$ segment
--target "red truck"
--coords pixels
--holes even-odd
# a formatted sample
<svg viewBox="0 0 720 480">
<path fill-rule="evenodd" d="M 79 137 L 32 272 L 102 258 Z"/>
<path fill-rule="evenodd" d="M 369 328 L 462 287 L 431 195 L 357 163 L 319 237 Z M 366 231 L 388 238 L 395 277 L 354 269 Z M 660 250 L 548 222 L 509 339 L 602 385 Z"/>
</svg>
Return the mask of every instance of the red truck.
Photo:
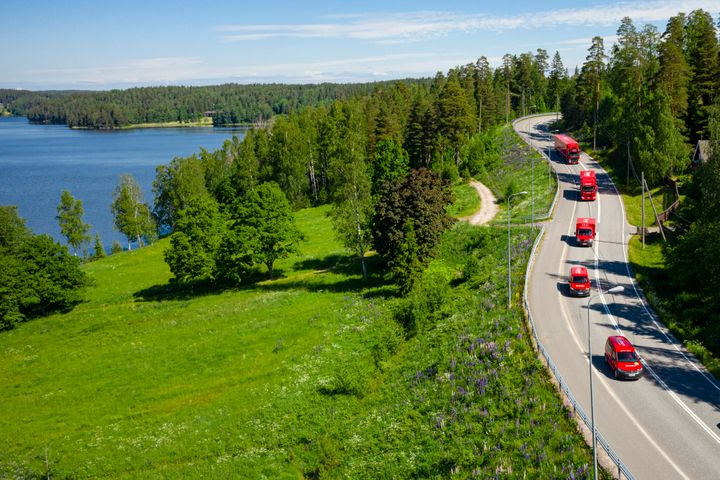
<svg viewBox="0 0 720 480">
<path fill-rule="evenodd" d="M 591 170 L 581 170 L 580 173 L 580 199 L 584 201 L 593 201 L 596 199 L 597 189 L 597 184 L 595 172 Z"/>
<path fill-rule="evenodd" d="M 592 246 L 596 233 L 596 222 L 594 218 L 581 218 L 583 217 L 577 219 L 575 232 L 577 245 Z"/>
<path fill-rule="evenodd" d="M 571 268 L 568 281 L 569 285 L 569 293 L 573 296 L 590 296 L 590 289 L 591 285 L 587 269 L 584 267 L 577 266 Z"/>
<path fill-rule="evenodd" d="M 560 134 L 554 134 L 554 148 L 567 160 L 568 164 L 578 164 L 580 157 L 580 148 L 578 143 L 568 135 Z"/>
</svg>

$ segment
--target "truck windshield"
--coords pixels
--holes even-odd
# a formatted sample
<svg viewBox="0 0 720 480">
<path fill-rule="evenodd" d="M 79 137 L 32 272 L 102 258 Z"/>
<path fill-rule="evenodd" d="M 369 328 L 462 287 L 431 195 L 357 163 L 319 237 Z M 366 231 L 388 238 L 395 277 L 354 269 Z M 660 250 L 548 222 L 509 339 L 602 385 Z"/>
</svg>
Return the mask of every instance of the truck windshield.
<svg viewBox="0 0 720 480">
<path fill-rule="evenodd" d="M 586 283 L 587 281 L 587 277 L 581 276 L 573 276 L 571 281 L 573 282 L 571 283 Z"/>
<path fill-rule="evenodd" d="M 581 187 L 583 191 L 594 191 L 595 187 L 591 185 L 584 185 Z"/>
<path fill-rule="evenodd" d="M 639 361 L 638 357 L 635 352 L 618 352 L 618 361 L 623 362 L 635 362 Z"/>
<path fill-rule="evenodd" d="M 578 236 L 592 236 L 592 230 L 587 228 L 582 228 L 578 230 Z"/>
</svg>

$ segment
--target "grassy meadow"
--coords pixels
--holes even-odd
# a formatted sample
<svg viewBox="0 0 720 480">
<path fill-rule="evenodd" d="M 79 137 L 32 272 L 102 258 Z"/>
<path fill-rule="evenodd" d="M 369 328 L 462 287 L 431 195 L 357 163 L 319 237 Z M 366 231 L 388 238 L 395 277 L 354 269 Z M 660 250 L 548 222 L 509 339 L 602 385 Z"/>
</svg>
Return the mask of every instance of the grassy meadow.
<svg viewBox="0 0 720 480">
<path fill-rule="evenodd" d="M 476 191 L 470 184 L 465 182 L 453 186 L 452 190 L 455 196 L 455 202 L 446 209 L 448 214 L 456 218 L 469 216 L 477 211 L 480 207 L 480 200 Z"/>
<path fill-rule="evenodd" d="M 297 255 L 277 263 L 277 278 L 234 290 L 176 290 L 167 283 L 171 275 L 162 257 L 167 239 L 139 250 L 117 254 L 83 267 L 93 280 L 85 301 L 71 312 L 28 322 L 0 335 L 0 478 L 374 478 L 577 478 L 587 476 L 591 455 L 531 346 L 521 309 L 506 310 L 505 230 L 501 227 L 474 227 L 459 223 L 445 235 L 437 255 L 410 296 L 399 299 L 372 255 L 369 260 L 372 277 L 364 283 L 358 265 L 336 242 L 325 206 L 296 212 L 296 220 L 305 238 Z M 520 286 L 533 235 L 528 228 L 519 227 L 513 237 L 514 285 Z"/>
</svg>

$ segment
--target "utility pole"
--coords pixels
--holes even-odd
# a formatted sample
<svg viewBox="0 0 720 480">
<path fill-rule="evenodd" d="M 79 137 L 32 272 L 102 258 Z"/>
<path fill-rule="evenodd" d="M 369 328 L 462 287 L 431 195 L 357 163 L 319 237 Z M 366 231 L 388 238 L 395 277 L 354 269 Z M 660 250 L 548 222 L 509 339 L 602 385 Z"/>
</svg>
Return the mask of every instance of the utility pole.
<svg viewBox="0 0 720 480">
<path fill-rule="evenodd" d="M 559 121 L 559 95 L 560 94 L 556 93 L 556 122 Z"/>
<path fill-rule="evenodd" d="M 645 247 L 645 191 L 644 170 L 641 173 L 641 180 L 642 194 L 641 207 L 642 241 L 643 250 Z"/>
<path fill-rule="evenodd" d="M 629 187 L 630 173 L 630 140 L 628 136 L 627 141 L 627 166 L 626 187 L 630 188 Z"/>
<path fill-rule="evenodd" d="M 534 215 L 534 157 L 531 157 L 531 222 L 533 231 L 535 230 Z"/>
<path fill-rule="evenodd" d="M 551 176 L 552 170 L 550 154 L 550 149 L 547 149 L 548 169 L 548 191 L 552 190 L 551 189 Z"/>
</svg>

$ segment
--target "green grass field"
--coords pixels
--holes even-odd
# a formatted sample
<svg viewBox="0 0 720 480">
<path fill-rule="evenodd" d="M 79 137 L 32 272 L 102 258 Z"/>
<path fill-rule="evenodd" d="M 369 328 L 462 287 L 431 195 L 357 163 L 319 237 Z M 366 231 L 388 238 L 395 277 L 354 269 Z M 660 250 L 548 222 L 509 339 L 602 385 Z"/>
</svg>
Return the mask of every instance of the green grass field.
<svg viewBox="0 0 720 480">
<path fill-rule="evenodd" d="M 84 266 L 95 283 L 87 292 L 87 301 L 68 313 L 31 321 L 0 335 L 0 478 L 399 478 L 516 476 L 526 474 L 528 478 L 586 476 L 591 455 L 530 345 L 520 309 L 505 310 L 504 229 L 459 225 L 448 233 L 417 288 L 407 299 L 396 298 L 395 288 L 386 283 L 373 256 L 369 258 L 372 278 L 364 285 L 357 263 L 335 241 L 326 206 L 297 212 L 297 223 L 306 238 L 297 255 L 277 263 L 278 278 L 232 291 L 183 291 L 168 287 L 170 272 L 161 257 L 168 241 L 135 251 L 118 254 Z M 514 284 L 520 286 L 532 236 L 525 228 L 513 236 Z M 414 335 L 406 336 L 400 323 L 411 321 L 418 327 Z"/>
<path fill-rule="evenodd" d="M 455 202 L 447 208 L 447 213 L 454 218 L 459 218 L 471 215 L 477 211 L 480 207 L 480 200 L 476 190 L 472 186 L 467 183 L 462 183 L 453 186 L 453 192 L 455 196 Z"/>
</svg>

